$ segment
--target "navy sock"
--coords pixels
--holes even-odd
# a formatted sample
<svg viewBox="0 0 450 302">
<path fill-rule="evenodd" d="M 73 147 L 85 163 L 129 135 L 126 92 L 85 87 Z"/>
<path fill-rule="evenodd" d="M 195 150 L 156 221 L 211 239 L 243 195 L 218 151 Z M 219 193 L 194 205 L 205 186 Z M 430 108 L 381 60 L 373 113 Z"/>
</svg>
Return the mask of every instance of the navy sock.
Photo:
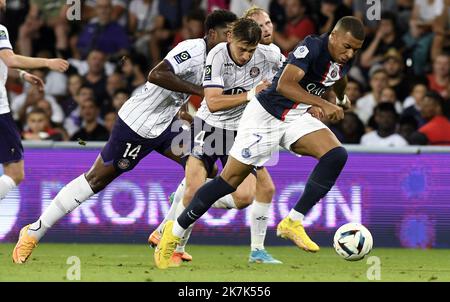
<svg viewBox="0 0 450 302">
<path fill-rule="evenodd" d="M 177 220 L 180 226 L 186 229 L 193 223 L 203 215 L 214 203 L 216 201 L 222 197 L 235 191 L 236 189 L 230 185 L 222 178 L 218 176 L 211 181 L 205 184 L 197 191 L 188 207 L 184 210 Z"/>
<path fill-rule="evenodd" d="M 322 156 L 309 177 L 303 193 L 299 200 L 295 206 L 294 209 L 304 215 L 306 215 L 319 200 L 325 196 L 334 185 L 346 162 L 348 157 L 347 151 L 342 147 L 336 147 Z"/>
</svg>

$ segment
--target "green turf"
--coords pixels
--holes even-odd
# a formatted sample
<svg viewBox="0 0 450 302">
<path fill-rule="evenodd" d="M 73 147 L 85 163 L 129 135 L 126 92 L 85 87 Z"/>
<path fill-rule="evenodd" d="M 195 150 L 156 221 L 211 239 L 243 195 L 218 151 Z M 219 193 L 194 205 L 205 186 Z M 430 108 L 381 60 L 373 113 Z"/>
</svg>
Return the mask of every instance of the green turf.
<svg viewBox="0 0 450 302">
<path fill-rule="evenodd" d="M 43 244 L 38 247 L 25 265 L 14 265 L 11 260 L 12 244 L 0 244 L 0 281 L 66 281 L 66 273 L 70 265 L 66 263 L 69 256 L 78 256 L 81 262 L 81 281 L 367 281 L 367 271 L 370 266 L 365 259 L 357 262 L 348 262 L 338 257 L 332 249 L 326 247 L 316 254 L 306 253 L 294 247 L 270 247 L 269 251 L 285 264 L 277 265 L 247 264 L 248 246 L 189 246 L 188 251 L 194 256 L 194 261 L 179 268 L 163 270 L 156 269 L 153 260 L 153 250 L 144 245 L 60 244 Z M 381 263 L 381 281 L 450 281 L 450 250 L 374 249 L 369 256 L 379 256 Z"/>
</svg>

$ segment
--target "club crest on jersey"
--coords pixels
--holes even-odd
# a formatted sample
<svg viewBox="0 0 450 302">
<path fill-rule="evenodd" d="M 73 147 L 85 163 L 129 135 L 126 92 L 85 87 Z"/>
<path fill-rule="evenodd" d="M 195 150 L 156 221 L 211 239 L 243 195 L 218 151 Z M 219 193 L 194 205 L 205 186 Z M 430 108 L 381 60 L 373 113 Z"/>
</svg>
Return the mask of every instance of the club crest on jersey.
<svg viewBox="0 0 450 302">
<path fill-rule="evenodd" d="M 249 148 L 246 148 L 242 149 L 242 150 L 241 154 L 243 158 L 247 158 L 251 157 L 251 153 Z"/>
<path fill-rule="evenodd" d="M 0 40 L 7 40 L 8 38 L 6 32 L 4 30 L 0 30 Z"/>
<path fill-rule="evenodd" d="M 204 78 L 205 82 L 207 80 L 211 80 L 212 66 L 210 65 L 206 65 L 205 68 L 205 74 Z"/>
<path fill-rule="evenodd" d="M 309 49 L 305 46 L 299 46 L 294 52 L 294 56 L 298 59 L 305 58 L 308 53 L 309 53 Z"/>
<path fill-rule="evenodd" d="M 127 159 L 120 159 L 117 164 L 118 168 L 122 169 L 123 170 L 127 169 L 130 165 L 130 161 Z"/>
<path fill-rule="evenodd" d="M 191 58 L 190 54 L 186 51 L 184 51 L 174 56 L 174 58 L 178 64 L 180 64 L 185 61 L 186 61 Z"/>
<path fill-rule="evenodd" d="M 250 77 L 254 78 L 258 76 L 260 73 L 260 69 L 257 67 L 252 67 L 250 70 Z"/>
</svg>

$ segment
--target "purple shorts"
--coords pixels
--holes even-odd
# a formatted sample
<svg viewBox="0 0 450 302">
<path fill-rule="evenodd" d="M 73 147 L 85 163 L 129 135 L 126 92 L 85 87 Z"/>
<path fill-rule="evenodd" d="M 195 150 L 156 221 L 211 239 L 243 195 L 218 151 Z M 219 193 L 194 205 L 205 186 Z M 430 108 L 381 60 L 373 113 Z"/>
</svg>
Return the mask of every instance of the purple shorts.
<svg viewBox="0 0 450 302">
<path fill-rule="evenodd" d="M 172 140 L 183 132 L 181 128 L 177 131 L 172 131 L 171 126 L 176 120 L 172 121 L 172 124 L 157 137 L 151 139 L 142 137 L 132 130 L 122 119 L 118 118 L 113 128 L 112 132 L 108 141 L 101 151 L 101 156 L 105 165 L 109 165 L 113 164 L 117 171 L 121 173 L 132 170 L 139 162 L 143 158 L 153 151 L 163 154 L 166 151 L 171 148 Z"/>
<path fill-rule="evenodd" d="M 24 151 L 21 141 L 21 137 L 17 127 L 11 113 L 0 114 L 0 164 L 7 164 L 13 162 L 17 162 L 23 159 L 23 155 Z"/>
</svg>

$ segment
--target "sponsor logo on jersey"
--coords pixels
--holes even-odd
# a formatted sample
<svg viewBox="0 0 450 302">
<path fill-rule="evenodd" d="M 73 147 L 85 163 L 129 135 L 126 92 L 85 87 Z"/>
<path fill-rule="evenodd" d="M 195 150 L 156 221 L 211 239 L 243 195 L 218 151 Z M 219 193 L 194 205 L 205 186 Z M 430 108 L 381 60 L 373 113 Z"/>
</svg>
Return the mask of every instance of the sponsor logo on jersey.
<svg viewBox="0 0 450 302">
<path fill-rule="evenodd" d="M 252 67 L 250 70 L 250 77 L 254 78 L 258 76 L 260 73 L 260 69 L 257 67 Z"/>
<path fill-rule="evenodd" d="M 191 58 L 190 54 L 186 51 L 184 51 L 174 56 L 174 58 L 178 64 L 180 64 L 185 61 L 186 61 Z"/>
<path fill-rule="evenodd" d="M 224 63 L 224 67 L 230 67 L 234 66 L 234 64 L 230 62 L 226 62 L 228 63 Z"/>
<path fill-rule="evenodd" d="M 204 81 L 211 80 L 212 66 L 213 65 L 206 65 L 205 68 L 205 72 Z"/>
<path fill-rule="evenodd" d="M 294 52 L 294 56 L 298 59 L 305 58 L 306 56 L 309 52 L 308 48 L 305 46 L 301 46 L 297 48 Z"/>
</svg>

